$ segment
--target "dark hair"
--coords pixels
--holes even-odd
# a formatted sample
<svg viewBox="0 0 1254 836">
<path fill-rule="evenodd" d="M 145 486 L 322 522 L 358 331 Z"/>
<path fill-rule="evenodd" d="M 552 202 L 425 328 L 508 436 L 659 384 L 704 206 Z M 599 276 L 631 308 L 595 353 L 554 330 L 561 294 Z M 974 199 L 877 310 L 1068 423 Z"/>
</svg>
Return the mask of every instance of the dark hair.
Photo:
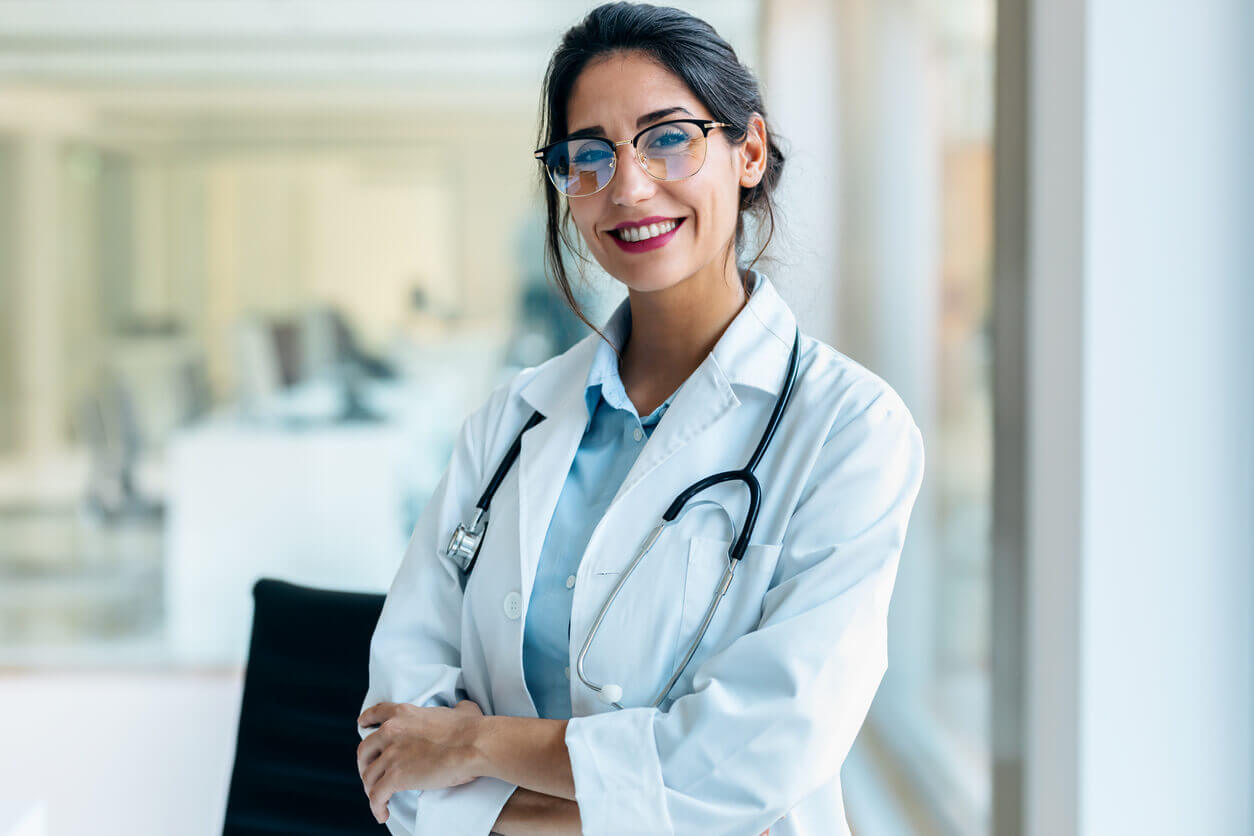
<svg viewBox="0 0 1254 836">
<path fill-rule="evenodd" d="M 755 112 L 767 121 L 759 86 L 751 71 L 741 63 L 732 47 L 706 22 L 679 9 L 615 1 L 596 7 L 580 22 L 566 32 L 551 59 L 544 77 L 538 148 L 561 139 L 568 132 L 567 107 L 576 78 L 592 60 L 610 54 L 639 50 L 679 77 L 710 112 L 713 120 L 731 124 L 721 132 L 734 146 L 744 142 L 749 119 Z M 770 231 L 749 266 L 758 261 L 776 231 L 774 192 L 786 161 L 767 123 L 768 155 L 765 173 L 756 187 L 741 187 L 733 249 L 739 259 L 743 247 L 745 211 L 765 219 Z M 570 205 L 561 213 L 558 193 L 551 187 L 541 166 L 540 179 L 545 198 L 547 224 L 545 261 L 567 304 L 582 321 L 599 334 L 600 330 L 586 318 L 571 289 L 561 251 L 563 243 L 574 252 L 566 233 Z"/>
</svg>

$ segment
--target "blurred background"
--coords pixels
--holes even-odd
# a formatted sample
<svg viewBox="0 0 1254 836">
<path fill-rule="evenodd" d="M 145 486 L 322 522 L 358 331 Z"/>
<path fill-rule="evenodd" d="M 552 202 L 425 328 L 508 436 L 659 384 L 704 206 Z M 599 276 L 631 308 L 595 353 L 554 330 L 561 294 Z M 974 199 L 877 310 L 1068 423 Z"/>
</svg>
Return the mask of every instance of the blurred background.
<svg viewBox="0 0 1254 836">
<path fill-rule="evenodd" d="M 560 34 L 595 3 L 566 0 L 431 2 L 308 0 L 0 0 L 0 738 L 0 834 L 220 833 L 249 637 L 253 582 L 263 575 L 338 590 L 385 592 L 462 420 L 498 382 L 567 348 L 587 333 L 546 282 L 535 144 L 541 75 Z M 1204 0 L 1186 13 L 1163 4 L 989 0 L 716 0 L 676 3 L 711 22 L 762 80 L 769 117 L 786 144 L 782 231 L 762 264 L 810 332 L 881 375 L 903 396 L 924 434 L 929 463 L 893 595 L 889 671 L 841 776 L 854 833 L 1251 833 L 1254 492 L 1250 119 L 1250 7 L 1239 0 Z M 593 270 L 576 291 L 599 322 L 621 298 L 612 279 Z"/>
</svg>

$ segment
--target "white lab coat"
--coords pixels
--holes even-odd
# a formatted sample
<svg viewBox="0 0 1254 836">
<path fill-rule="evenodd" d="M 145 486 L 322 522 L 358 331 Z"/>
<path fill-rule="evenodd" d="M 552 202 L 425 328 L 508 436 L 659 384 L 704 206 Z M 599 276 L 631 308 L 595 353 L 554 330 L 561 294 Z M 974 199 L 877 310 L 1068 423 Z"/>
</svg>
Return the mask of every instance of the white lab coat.
<svg viewBox="0 0 1254 836">
<path fill-rule="evenodd" d="M 924 473 L 922 435 L 900 397 L 878 376 L 821 342 L 803 335 L 796 387 L 777 434 L 757 470 L 764 491 L 751 545 L 697 653 L 660 708 L 645 708 L 685 652 L 723 570 L 731 536 L 725 516 L 712 506 L 696 507 L 665 532 L 627 581 L 589 650 L 585 668 L 591 681 L 622 685 L 624 711 L 603 704 L 574 676 L 574 665 L 592 620 L 624 567 L 674 496 L 701 476 L 744 466 L 757 444 L 784 380 L 796 319 L 768 280 L 755 272 L 754 293 L 712 351 L 682 386 L 592 534 L 575 578 L 570 635 L 572 717 L 566 735 L 584 834 L 756 835 L 769 826 L 773 836 L 831 836 L 848 832 L 838 773 L 887 667 L 886 617 L 909 516 Z M 488 714 L 535 717 L 522 669 L 522 631 L 542 542 L 587 420 L 583 388 L 599 337 L 593 333 L 563 354 L 519 373 L 464 422 L 449 466 L 417 524 L 372 639 L 365 707 L 383 701 L 449 706 L 468 696 Z M 393 834 L 486 836 L 514 786 L 486 776 L 459 787 L 393 795 L 388 825 Z M 456 525 L 468 519 L 489 478 L 534 409 L 548 417 L 524 435 L 520 456 L 497 492 L 477 564 L 467 584 L 443 551 Z M 732 482 L 699 495 L 725 504 L 739 530 L 747 504 L 744 486 Z"/>
</svg>

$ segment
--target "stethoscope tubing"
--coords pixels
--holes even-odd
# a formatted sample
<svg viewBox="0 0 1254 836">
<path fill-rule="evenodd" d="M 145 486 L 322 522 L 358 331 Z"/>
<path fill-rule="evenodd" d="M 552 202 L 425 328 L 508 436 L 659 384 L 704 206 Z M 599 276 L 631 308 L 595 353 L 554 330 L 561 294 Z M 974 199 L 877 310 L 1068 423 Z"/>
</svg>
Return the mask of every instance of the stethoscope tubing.
<svg viewBox="0 0 1254 836">
<path fill-rule="evenodd" d="M 760 441 L 744 468 L 713 474 L 695 482 L 679 494 L 663 514 L 662 522 L 652 530 L 635 557 L 621 575 L 591 625 L 576 662 L 576 669 L 580 680 L 604 701 L 618 709 L 624 708 L 617 700 L 605 698 L 606 687 L 590 681 L 584 673 L 583 664 L 595 636 L 611 605 L 635 568 L 652 547 L 664 529 L 678 518 L 689 501 L 704 490 L 727 481 L 742 481 L 749 491 L 749 503 L 744 524 L 728 555 L 728 563 L 718 587 L 707 608 L 701 624 L 684 657 L 649 706 L 655 707 L 661 704 L 693 657 L 731 583 L 735 570 L 746 551 L 757 521 L 761 498 L 761 484 L 753 472 L 778 428 L 782 414 L 791 398 L 795 382 L 800 340 L 799 329 L 795 334 L 784 384 Z"/>
<path fill-rule="evenodd" d="M 750 495 L 744 523 L 728 554 L 728 564 L 696 635 L 683 659 L 652 702 L 652 707 L 659 705 L 674 685 L 694 655 L 731 583 L 736 568 L 746 552 L 756 524 L 761 502 L 761 485 L 753 471 L 761 460 L 777 429 L 782 415 L 793 394 L 799 357 L 800 336 L 798 328 L 795 332 L 784 384 L 759 443 L 743 468 L 713 474 L 695 482 L 678 495 L 662 515 L 662 521 L 650 532 L 627 568 L 623 571 L 594 619 L 576 661 L 576 671 L 581 681 L 604 701 L 618 709 L 624 708 L 615 697 L 607 700 L 606 693 L 612 688 L 621 691 L 617 686 L 599 685 L 589 680 L 584 671 L 584 661 L 594 639 L 612 604 L 635 568 L 654 545 L 664 529 L 676 521 L 692 498 L 711 487 L 730 481 L 742 481 Z M 474 548 L 463 570 L 468 577 L 477 561 L 479 544 L 486 529 L 490 503 L 504 478 L 520 453 L 523 434 L 546 418 L 537 411 L 530 418 L 515 439 L 476 505 L 476 512 L 469 529 L 459 525 L 446 551 L 452 556 L 454 551 Z M 470 545 L 460 545 L 462 537 Z"/>
<path fill-rule="evenodd" d="M 477 561 L 479 544 L 486 529 L 491 501 L 510 468 L 520 453 L 523 435 L 529 430 L 544 420 L 545 416 L 537 411 L 531 417 L 516 437 L 476 505 L 476 510 L 467 534 L 474 538 L 474 548 L 469 560 L 465 565 L 463 571 L 468 579 Z M 463 526 L 459 526 L 446 551 L 452 553 L 460 535 L 465 530 Z"/>
</svg>

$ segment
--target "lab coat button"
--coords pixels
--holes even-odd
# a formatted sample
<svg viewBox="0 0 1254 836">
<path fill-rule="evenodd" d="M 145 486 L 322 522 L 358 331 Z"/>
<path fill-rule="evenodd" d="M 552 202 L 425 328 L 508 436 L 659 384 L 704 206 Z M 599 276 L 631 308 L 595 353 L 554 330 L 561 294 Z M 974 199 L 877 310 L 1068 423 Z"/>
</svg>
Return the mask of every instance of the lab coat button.
<svg viewBox="0 0 1254 836">
<path fill-rule="evenodd" d="M 565 676 L 569 681 L 570 677 L 570 670 L 569 666 L 565 666 L 564 671 Z"/>
<path fill-rule="evenodd" d="M 512 591 L 505 596 L 504 603 L 504 611 L 506 616 L 510 619 L 518 619 L 521 614 L 522 606 L 521 608 L 522 601 L 520 593 L 516 591 Z"/>
<path fill-rule="evenodd" d="M 641 428 L 636 428 L 633 432 L 633 437 L 635 441 L 639 442 L 643 437 L 643 432 Z"/>
<path fill-rule="evenodd" d="M 567 589 L 571 589 L 575 586 L 576 578 L 572 573 L 566 580 L 565 584 Z"/>
</svg>

